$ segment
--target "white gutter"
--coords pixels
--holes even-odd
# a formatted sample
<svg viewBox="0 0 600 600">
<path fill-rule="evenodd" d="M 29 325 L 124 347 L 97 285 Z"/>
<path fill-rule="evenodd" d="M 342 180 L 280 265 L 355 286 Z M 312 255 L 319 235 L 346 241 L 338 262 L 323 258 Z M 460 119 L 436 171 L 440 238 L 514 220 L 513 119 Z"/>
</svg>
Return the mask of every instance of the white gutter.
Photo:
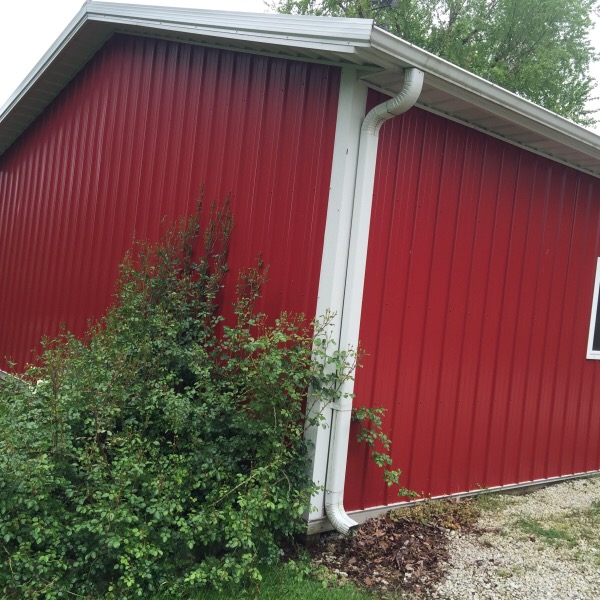
<svg viewBox="0 0 600 600">
<path fill-rule="evenodd" d="M 490 115 L 499 116 L 506 120 L 505 125 L 519 126 L 526 130 L 592 156 L 597 160 L 600 147 L 600 137 L 595 133 L 586 129 L 570 120 L 528 100 L 425 50 L 411 44 L 375 26 L 370 40 L 372 50 L 388 57 L 394 56 L 408 64 L 416 65 L 427 72 L 427 84 L 439 93 L 446 93 L 454 99 L 460 98 L 469 105 L 472 112 L 474 107 L 478 107 Z M 508 142 L 519 138 L 513 133 L 504 134 L 488 124 L 488 128 L 481 128 L 487 133 L 498 134 Z M 445 105 L 436 103 L 433 107 L 443 113 L 447 112 Z M 452 109 L 447 115 L 453 117 Z M 461 121 L 472 122 L 468 118 Z M 535 146 L 526 148 L 535 150 Z M 572 167 L 577 165 L 567 162 Z M 597 177 L 599 173 L 591 173 Z"/>
<path fill-rule="evenodd" d="M 409 110 L 417 101 L 423 85 L 424 73 L 416 68 L 405 69 L 405 79 L 403 88 L 397 96 L 373 108 L 365 117 L 361 127 L 347 270 L 341 321 L 340 349 L 358 346 L 371 211 L 377 155 L 379 131 L 384 122 Z M 333 412 L 329 452 L 329 463 L 326 483 L 325 508 L 327 516 L 336 530 L 346 535 L 358 524 L 347 515 L 343 505 L 344 488 L 354 385 L 353 380 L 346 380 L 341 389 L 341 398 L 332 406 Z"/>
</svg>

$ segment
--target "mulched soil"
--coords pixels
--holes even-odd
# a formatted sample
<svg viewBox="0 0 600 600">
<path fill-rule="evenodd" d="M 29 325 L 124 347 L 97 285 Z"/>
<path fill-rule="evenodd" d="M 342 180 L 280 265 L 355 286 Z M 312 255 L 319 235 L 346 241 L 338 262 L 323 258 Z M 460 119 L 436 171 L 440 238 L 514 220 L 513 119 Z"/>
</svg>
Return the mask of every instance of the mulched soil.
<svg viewBox="0 0 600 600">
<path fill-rule="evenodd" d="M 448 556 L 448 545 L 450 537 L 458 531 L 477 532 L 476 522 L 479 512 L 475 503 L 470 500 L 441 500 L 424 502 L 412 507 L 395 511 L 383 517 L 369 520 L 362 525 L 348 538 L 336 533 L 323 535 L 320 541 L 310 549 L 314 562 L 325 567 L 338 579 L 351 581 L 358 586 L 377 592 L 384 600 L 388 593 L 396 593 L 402 590 L 413 592 L 426 597 L 433 586 L 443 575 Z"/>
</svg>

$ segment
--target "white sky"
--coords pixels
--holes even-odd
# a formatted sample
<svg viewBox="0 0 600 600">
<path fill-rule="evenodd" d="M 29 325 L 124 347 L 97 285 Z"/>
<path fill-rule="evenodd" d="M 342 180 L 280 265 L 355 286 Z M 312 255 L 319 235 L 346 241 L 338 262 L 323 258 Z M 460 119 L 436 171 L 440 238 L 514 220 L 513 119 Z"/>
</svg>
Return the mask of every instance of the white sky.
<svg viewBox="0 0 600 600">
<path fill-rule="evenodd" d="M 68 24 L 83 4 L 85 0 L 0 0 L 0 109 L 14 91 Z M 135 3 L 153 5 L 191 7 L 210 9 L 256 12 L 268 12 L 263 0 L 116 0 L 128 4 Z M 600 22 L 596 20 L 596 28 L 592 34 L 592 41 L 600 53 Z M 592 73 L 596 79 L 600 79 L 600 62 L 593 64 Z M 596 91 L 596 95 L 600 96 L 600 84 Z M 600 108 L 600 98 L 594 105 Z M 600 134 L 600 124 L 595 130 Z"/>
</svg>

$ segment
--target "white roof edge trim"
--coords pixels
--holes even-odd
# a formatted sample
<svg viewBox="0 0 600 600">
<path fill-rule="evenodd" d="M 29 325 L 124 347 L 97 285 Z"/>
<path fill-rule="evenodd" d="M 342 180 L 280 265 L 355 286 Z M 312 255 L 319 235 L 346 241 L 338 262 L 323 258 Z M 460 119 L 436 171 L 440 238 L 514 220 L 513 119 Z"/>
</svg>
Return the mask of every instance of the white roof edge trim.
<svg viewBox="0 0 600 600">
<path fill-rule="evenodd" d="M 290 36 L 282 38 L 276 34 L 261 32 L 234 31 L 227 30 L 227 40 L 244 40 L 250 42 L 269 43 L 292 47 L 314 49 L 342 53 L 354 53 L 357 47 L 369 47 L 368 41 L 366 42 L 351 40 L 336 40 L 332 41 L 328 38 L 323 36 L 316 36 L 311 37 L 299 36 L 294 37 Z M 186 24 L 161 22 L 160 29 L 165 31 L 210 36 L 217 38 L 224 38 L 222 29 L 205 26 L 195 26 Z M 115 18 L 111 16 L 92 16 L 90 20 L 108 22 L 116 26 L 135 25 L 146 27 L 152 27 L 154 23 L 134 18 Z"/>
<path fill-rule="evenodd" d="M 92 33 L 88 46 L 89 58 L 110 35 L 117 32 L 160 37 L 162 30 L 167 35 L 224 48 L 229 45 L 240 52 L 267 53 L 272 49 L 283 58 L 310 61 L 315 60 L 363 69 L 365 73 L 381 71 L 401 71 L 403 67 L 412 66 L 424 71 L 426 85 L 477 110 L 482 110 L 526 134 L 530 133 L 556 144 L 554 149 L 545 150 L 539 141 L 530 145 L 512 134 L 506 135 L 445 111 L 443 105 L 427 106 L 432 111 L 560 162 L 600 177 L 600 136 L 593 132 L 403 40 L 375 26 L 372 20 L 225 11 L 133 5 L 94 1 L 85 4 L 0 110 L 0 156 L 21 135 L 48 101 L 43 97 L 49 93 L 52 99 L 59 89 L 51 83 L 52 90 L 47 89 L 46 74 L 52 74 L 55 66 L 61 67 L 61 54 L 68 51 L 75 39 L 85 55 L 88 26 Z M 59 76 L 67 83 L 80 67 L 68 65 Z M 578 152 L 597 162 L 597 169 L 592 167 L 590 162 L 573 158 L 572 151 Z M 349 65 L 345 65 L 343 56 L 348 56 Z M 298 48 L 298 55 L 288 51 Z"/>
<path fill-rule="evenodd" d="M 267 43 L 317 49 L 341 53 L 354 53 L 357 47 L 369 47 L 374 21 L 365 19 L 327 18 L 328 26 L 323 27 L 323 17 L 242 12 L 166 7 L 93 1 L 85 3 L 67 26 L 0 109 L 0 124 L 58 56 L 87 21 L 105 22 L 110 25 L 138 25 L 150 28 L 155 27 L 170 31 L 209 35 L 217 37 Z M 305 27 L 298 27 L 298 23 L 303 23 Z"/>
<path fill-rule="evenodd" d="M 333 17 L 326 18 L 307 15 L 292 15 L 183 8 L 111 3 L 94 1 L 84 6 L 90 18 L 115 18 L 133 19 L 137 24 L 191 26 L 194 31 L 209 29 L 226 34 L 231 33 L 269 35 L 280 38 L 287 36 L 294 38 L 327 39 L 330 44 L 336 40 L 347 45 L 356 42 L 369 43 L 374 24 L 372 19 Z"/>
<path fill-rule="evenodd" d="M 13 93 L 8 99 L 3 106 L 0 106 L 0 125 L 5 114 L 9 112 L 12 108 L 20 99 L 33 85 L 39 78 L 72 37 L 78 32 L 87 19 L 87 5 L 85 3 L 79 11 L 55 41 L 40 59 Z"/>
<path fill-rule="evenodd" d="M 341 17 L 328 19 L 331 25 L 323 28 L 323 17 L 226 11 L 124 4 L 103 2 L 85 3 L 69 24 L 0 109 L 0 120 L 32 85 L 60 52 L 62 48 L 87 20 L 105 21 L 116 25 L 136 24 L 150 27 L 155 26 L 173 31 L 210 34 L 221 37 L 267 42 L 276 40 L 282 45 L 309 47 L 313 45 L 326 49 L 348 52 L 357 46 L 369 47 L 374 21 L 365 19 L 348 19 Z M 198 24 L 198 16 L 202 16 L 202 24 Z M 305 27 L 298 27 L 298 23 L 303 23 Z"/>
<path fill-rule="evenodd" d="M 518 119 L 519 124 L 545 136 L 565 143 L 565 138 L 577 138 L 579 142 L 573 147 L 581 147 L 581 142 L 600 151 L 600 136 L 565 118 L 458 66 L 432 54 L 401 39 L 375 26 L 371 39 L 373 48 L 394 55 L 399 58 L 410 61 L 417 67 L 449 84 L 445 89 L 452 87 L 454 92 L 461 88 L 468 94 L 474 94 L 508 112 L 521 115 L 525 119 Z M 562 134 L 558 138 L 551 132 Z"/>
</svg>

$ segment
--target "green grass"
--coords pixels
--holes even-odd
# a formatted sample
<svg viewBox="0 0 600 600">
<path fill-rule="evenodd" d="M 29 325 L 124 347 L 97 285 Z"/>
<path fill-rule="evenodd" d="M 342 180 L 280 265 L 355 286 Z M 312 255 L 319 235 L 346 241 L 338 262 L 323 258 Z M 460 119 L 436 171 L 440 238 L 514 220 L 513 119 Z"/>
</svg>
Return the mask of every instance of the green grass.
<svg viewBox="0 0 600 600">
<path fill-rule="evenodd" d="M 600 501 L 593 501 L 590 507 L 568 513 L 563 519 L 564 524 L 569 527 L 576 539 L 587 542 L 587 548 L 578 551 L 580 553 L 585 553 L 600 567 L 600 553 L 598 549 L 598 539 L 600 539 Z"/>
<path fill-rule="evenodd" d="M 292 569 L 283 566 L 266 570 L 263 574 L 263 580 L 260 585 L 252 584 L 245 587 L 232 587 L 220 593 L 213 590 L 207 589 L 181 600 L 223 600 L 236 598 L 247 598 L 265 600 L 374 600 L 374 596 L 349 584 L 341 586 L 334 582 L 324 582 L 308 574 L 311 568 L 306 562 L 297 569 Z M 162 596 L 156 596 L 151 600 L 162 600 Z"/>
<path fill-rule="evenodd" d="M 514 503 L 514 500 L 511 496 L 497 492 L 482 491 L 483 492 L 474 496 L 475 501 L 481 512 L 495 513 L 500 511 Z"/>
<path fill-rule="evenodd" d="M 522 567 L 515 566 L 508 568 L 501 568 L 497 569 L 496 574 L 500 577 L 504 579 L 508 579 L 517 576 L 522 576 L 525 571 Z"/>
<path fill-rule="evenodd" d="M 533 536 L 551 544 L 565 543 L 569 546 L 573 546 L 577 543 L 577 539 L 573 534 L 570 527 L 565 523 L 558 521 L 553 522 L 551 526 L 544 526 L 540 521 L 533 519 L 520 519 L 516 521 L 516 525 L 525 533 Z"/>
</svg>

